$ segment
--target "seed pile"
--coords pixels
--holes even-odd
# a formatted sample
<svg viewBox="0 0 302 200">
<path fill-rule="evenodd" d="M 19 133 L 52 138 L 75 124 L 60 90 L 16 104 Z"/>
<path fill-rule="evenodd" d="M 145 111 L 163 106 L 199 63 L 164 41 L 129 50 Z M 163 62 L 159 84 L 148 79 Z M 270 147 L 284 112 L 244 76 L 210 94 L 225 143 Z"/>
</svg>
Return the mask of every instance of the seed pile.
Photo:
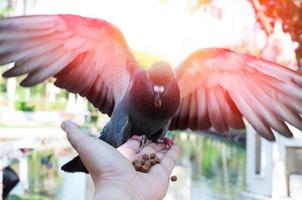
<svg viewBox="0 0 302 200">
<path fill-rule="evenodd" d="M 157 157 L 156 153 L 151 153 L 150 155 L 146 154 L 143 154 L 142 159 L 143 160 L 134 160 L 132 163 L 136 171 L 142 172 L 145 173 L 149 172 L 152 166 L 157 164 L 160 163 L 160 159 Z"/>
<path fill-rule="evenodd" d="M 160 163 L 160 159 L 157 157 L 156 153 L 151 153 L 150 155 L 146 154 L 143 154 L 142 159 L 140 160 L 137 159 L 132 162 L 133 165 L 136 171 L 142 172 L 144 173 L 148 173 L 152 166 Z M 173 182 L 177 181 L 177 176 L 173 175 L 174 176 L 171 176 L 170 180 Z"/>
</svg>

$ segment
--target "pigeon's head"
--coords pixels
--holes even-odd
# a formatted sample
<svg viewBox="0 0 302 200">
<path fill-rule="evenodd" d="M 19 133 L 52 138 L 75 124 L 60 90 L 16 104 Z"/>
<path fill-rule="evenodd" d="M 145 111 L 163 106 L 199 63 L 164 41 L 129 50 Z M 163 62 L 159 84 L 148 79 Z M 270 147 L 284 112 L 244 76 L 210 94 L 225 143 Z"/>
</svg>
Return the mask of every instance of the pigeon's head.
<svg viewBox="0 0 302 200">
<path fill-rule="evenodd" d="M 177 111 L 179 107 L 180 103 L 180 95 L 179 88 L 172 69 L 168 63 L 162 62 L 155 62 L 148 71 L 139 71 L 135 74 L 129 87 L 130 91 L 129 95 L 132 110 L 152 118 L 157 119 L 161 118 L 170 119 Z"/>
<path fill-rule="evenodd" d="M 168 88 L 171 82 L 173 81 L 174 77 L 173 71 L 171 66 L 167 63 L 162 61 L 159 61 L 152 64 L 148 72 L 149 76 L 152 86 L 153 91 L 155 98 L 155 99 L 154 103 L 157 108 L 162 106 L 162 96 L 167 88 Z"/>
</svg>

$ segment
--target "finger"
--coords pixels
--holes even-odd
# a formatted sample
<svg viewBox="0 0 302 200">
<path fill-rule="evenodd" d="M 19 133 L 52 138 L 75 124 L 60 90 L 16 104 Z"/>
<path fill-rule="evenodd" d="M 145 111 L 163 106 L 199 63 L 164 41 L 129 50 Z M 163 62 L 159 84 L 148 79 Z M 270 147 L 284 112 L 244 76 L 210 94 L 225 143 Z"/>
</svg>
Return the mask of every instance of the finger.
<svg viewBox="0 0 302 200">
<path fill-rule="evenodd" d="M 163 150 L 159 152 L 157 152 L 158 158 L 162 159 L 161 158 L 169 151 L 166 149 Z"/>
<path fill-rule="evenodd" d="M 173 145 L 163 157 L 162 156 L 161 162 L 160 164 L 162 165 L 168 174 L 170 174 L 175 166 L 176 164 L 176 162 L 179 156 L 179 149 L 177 145 Z"/>
<path fill-rule="evenodd" d="M 161 158 L 160 165 L 155 165 L 152 169 L 151 167 L 150 173 L 164 173 L 164 175 L 168 175 L 168 177 L 171 173 L 176 164 L 176 162 L 179 156 L 179 150 L 178 146 L 174 144 Z"/>
<path fill-rule="evenodd" d="M 157 152 L 156 155 L 160 160 L 162 158 L 164 154 L 161 152 Z"/>
<path fill-rule="evenodd" d="M 73 122 L 69 121 L 65 121 L 61 124 L 61 128 L 66 132 L 68 140 L 73 147 L 80 155 L 83 154 L 83 155 L 87 154 L 90 150 L 90 148 L 89 147 L 96 142 L 96 140 L 89 136 L 85 135 L 79 126 Z"/>
<path fill-rule="evenodd" d="M 133 154 L 130 158 L 129 156 L 129 161 L 133 162 L 131 161 L 138 159 L 136 160 L 141 160 L 144 154 L 146 154 L 150 155 L 152 153 L 156 153 L 157 155 L 157 157 L 161 158 L 163 154 L 162 155 L 163 150 L 164 152 L 165 146 L 166 145 L 151 143 L 144 145 L 142 149 L 133 156 Z"/>
<path fill-rule="evenodd" d="M 87 168 L 90 173 L 97 173 L 103 170 L 101 169 L 106 169 L 106 165 L 112 165 L 113 168 L 118 168 L 118 163 L 122 162 L 127 160 L 112 147 L 104 142 L 96 138 L 91 137 L 83 133 L 78 125 L 70 121 L 66 121 L 61 124 L 62 129 L 67 133 L 67 138 L 71 144 L 79 154 L 80 157 L 83 163 Z"/>
<path fill-rule="evenodd" d="M 139 155 L 148 154 L 154 153 L 164 150 L 166 148 L 164 144 L 160 144 L 150 143 L 146 145 L 140 150 Z"/>
<path fill-rule="evenodd" d="M 118 148 L 117 150 L 130 161 L 134 160 L 134 159 L 136 155 L 139 150 L 140 147 L 140 143 L 136 140 L 131 139 L 129 140 L 125 143 L 119 147 Z"/>
<path fill-rule="evenodd" d="M 156 152 L 158 152 L 162 151 L 166 149 L 166 145 L 162 143 L 160 143 L 156 145 L 156 150 L 155 148 Z"/>
</svg>

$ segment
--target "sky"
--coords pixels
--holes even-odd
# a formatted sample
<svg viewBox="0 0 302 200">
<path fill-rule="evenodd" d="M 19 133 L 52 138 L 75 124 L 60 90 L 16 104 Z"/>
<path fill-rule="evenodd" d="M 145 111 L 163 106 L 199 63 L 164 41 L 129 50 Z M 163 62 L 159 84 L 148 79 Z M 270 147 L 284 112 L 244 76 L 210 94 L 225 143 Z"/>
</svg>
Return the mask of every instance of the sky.
<svg viewBox="0 0 302 200">
<path fill-rule="evenodd" d="M 195 0 L 143 0 L 77 0 L 53 0 L 49 1 L 43 0 L 28 1 L 27 14 L 55 14 L 64 13 L 77 14 L 88 17 L 100 18 L 108 21 L 114 24 L 121 29 L 128 43 L 131 48 L 140 51 L 147 52 L 165 59 L 172 64 L 176 64 L 182 60 L 195 50 L 208 47 L 231 47 L 243 40 L 253 36 L 253 31 L 255 28 L 255 18 L 253 10 L 250 4 L 247 0 L 213 0 L 210 7 L 200 9 L 192 14 L 190 9 L 190 5 L 194 5 Z M 19 15 L 22 13 L 21 5 L 15 14 Z"/>
</svg>

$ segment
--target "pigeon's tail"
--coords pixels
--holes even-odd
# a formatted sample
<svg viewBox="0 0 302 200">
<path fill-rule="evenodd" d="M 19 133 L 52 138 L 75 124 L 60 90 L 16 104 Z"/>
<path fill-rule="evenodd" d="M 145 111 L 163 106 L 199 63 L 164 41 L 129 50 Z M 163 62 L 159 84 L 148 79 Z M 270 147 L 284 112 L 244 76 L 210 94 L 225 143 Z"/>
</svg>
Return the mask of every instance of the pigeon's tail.
<svg viewBox="0 0 302 200">
<path fill-rule="evenodd" d="M 62 170 L 66 172 L 72 172 L 70 173 L 77 172 L 81 172 L 88 173 L 88 171 L 82 162 L 79 156 L 78 156 L 74 158 L 70 161 L 61 167 Z"/>
</svg>

